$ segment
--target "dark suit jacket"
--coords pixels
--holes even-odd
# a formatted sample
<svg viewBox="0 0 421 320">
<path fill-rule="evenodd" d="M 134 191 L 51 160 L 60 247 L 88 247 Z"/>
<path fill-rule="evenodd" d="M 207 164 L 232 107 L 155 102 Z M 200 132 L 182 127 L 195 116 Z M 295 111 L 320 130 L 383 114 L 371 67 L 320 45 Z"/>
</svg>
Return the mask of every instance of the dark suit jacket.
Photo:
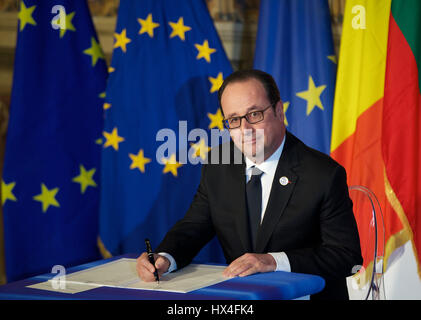
<svg viewBox="0 0 421 320">
<path fill-rule="evenodd" d="M 350 275 L 354 265 L 362 264 L 362 260 L 358 232 L 352 209 L 352 203 L 349 197 L 344 168 L 328 156 L 308 147 L 293 135 L 287 132 L 284 148 L 277 167 L 263 221 L 257 236 L 256 253 L 285 252 L 289 260 L 292 272 L 306 273 L 320 275 L 326 280 L 326 289 L 310 298 L 348 299 L 347 287 L 345 278 Z M 231 164 L 203 164 L 201 181 L 193 201 L 184 218 L 175 224 L 158 247 L 156 252 L 167 252 L 173 256 L 179 268 L 189 264 L 202 247 L 216 235 L 221 245 L 228 264 L 245 253 L 252 252 L 249 234 L 245 194 L 245 164 L 233 164 L 233 154 L 231 151 Z M 278 180 L 285 175 L 291 183 L 283 187 Z M 231 141 L 231 150 L 235 149 Z"/>
</svg>

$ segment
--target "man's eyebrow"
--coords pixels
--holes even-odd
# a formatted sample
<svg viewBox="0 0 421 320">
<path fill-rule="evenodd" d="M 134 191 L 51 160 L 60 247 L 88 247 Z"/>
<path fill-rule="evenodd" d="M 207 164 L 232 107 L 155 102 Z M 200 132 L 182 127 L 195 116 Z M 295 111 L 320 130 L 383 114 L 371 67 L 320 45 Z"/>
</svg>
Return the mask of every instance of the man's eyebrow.
<svg viewBox="0 0 421 320">
<path fill-rule="evenodd" d="M 245 113 L 241 115 L 242 117 L 243 116 L 248 113 L 257 109 L 258 110 L 260 110 L 260 107 L 253 105 L 248 108 L 247 108 Z M 234 117 L 238 117 L 239 115 L 236 113 L 234 113 L 229 115 L 225 118 L 228 119 Z"/>
</svg>

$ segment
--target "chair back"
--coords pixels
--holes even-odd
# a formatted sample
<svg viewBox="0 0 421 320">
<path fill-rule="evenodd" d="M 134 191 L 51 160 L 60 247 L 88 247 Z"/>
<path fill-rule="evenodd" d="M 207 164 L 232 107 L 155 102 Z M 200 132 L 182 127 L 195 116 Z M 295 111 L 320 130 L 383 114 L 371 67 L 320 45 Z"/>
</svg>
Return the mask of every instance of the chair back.
<svg viewBox="0 0 421 320">
<path fill-rule="evenodd" d="M 367 300 L 381 300 L 385 299 L 384 284 L 384 260 L 385 233 L 384 222 L 381 207 L 377 198 L 373 192 L 366 187 L 359 185 L 353 185 L 349 187 L 349 194 L 353 204 L 353 210 L 356 218 L 360 239 L 363 261 L 363 265 L 355 267 L 353 271 L 355 273 L 352 279 L 352 289 L 358 291 L 361 298 Z"/>
</svg>

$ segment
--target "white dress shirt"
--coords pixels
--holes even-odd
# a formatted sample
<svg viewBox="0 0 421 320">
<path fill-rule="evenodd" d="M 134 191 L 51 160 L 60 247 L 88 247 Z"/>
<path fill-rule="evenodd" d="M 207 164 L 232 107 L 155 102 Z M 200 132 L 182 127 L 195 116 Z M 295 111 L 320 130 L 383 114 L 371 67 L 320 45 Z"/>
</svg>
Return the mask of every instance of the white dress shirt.
<svg viewBox="0 0 421 320">
<path fill-rule="evenodd" d="M 252 167 L 256 167 L 263 173 L 261 177 L 262 192 L 261 219 L 261 223 L 263 220 L 265 212 L 268 202 L 270 194 L 273 181 L 278 163 L 282 153 L 285 141 L 285 135 L 281 144 L 275 152 L 266 160 L 260 164 L 256 164 L 251 160 L 245 157 L 246 165 L 246 183 L 251 179 Z M 273 252 L 275 253 L 270 253 L 274 258 L 276 262 L 276 267 L 275 271 L 284 271 L 291 272 L 290 265 L 287 255 L 283 252 Z"/>
<path fill-rule="evenodd" d="M 261 175 L 262 192 L 262 202 L 261 223 L 263 220 L 264 216 L 267 205 L 269 198 L 272 185 L 278 162 L 282 153 L 285 141 L 285 135 L 281 144 L 275 152 L 265 161 L 257 165 L 252 161 L 245 156 L 246 166 L 246 184 L 251 178 L 252 167 L 255 166 L 264 173 Z M 284 271 L 291 272 L 290 265 L 287 255 L 283 252 L 274 252 L 270 253 L 276 261 L 276 267 L 275 271 Z M 158 254 L 165 256 L 170 262 L 170 266 L 167 272 L 175 271 L 177 267 L 175 260 L 171 255 L 167 253 L 162 252 Z"/>
</svg>

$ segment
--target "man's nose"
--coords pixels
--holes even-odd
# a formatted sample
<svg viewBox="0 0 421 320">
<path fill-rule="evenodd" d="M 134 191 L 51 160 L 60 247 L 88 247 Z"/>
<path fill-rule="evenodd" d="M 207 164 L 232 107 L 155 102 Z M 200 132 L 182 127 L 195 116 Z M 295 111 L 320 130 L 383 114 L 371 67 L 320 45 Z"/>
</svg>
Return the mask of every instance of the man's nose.
<svg viewBox="0 0 421 320">
<path fill-rule="evenodd" d="M 241 121 L 241 128 L 242 130 L 246 129 L 250 129 L 252 128 L 248 121 L 247 122 L 246 118 L 242 118 Z"/>
<path fill-rule="evenodd" d="M 246 119 L 247 118 L 242 118 L 241 125 L 241 131 L 244 136 L 251 135 L 253 133 L 254 129 L 253 125 L 250 124 Z"/>
</svg>

